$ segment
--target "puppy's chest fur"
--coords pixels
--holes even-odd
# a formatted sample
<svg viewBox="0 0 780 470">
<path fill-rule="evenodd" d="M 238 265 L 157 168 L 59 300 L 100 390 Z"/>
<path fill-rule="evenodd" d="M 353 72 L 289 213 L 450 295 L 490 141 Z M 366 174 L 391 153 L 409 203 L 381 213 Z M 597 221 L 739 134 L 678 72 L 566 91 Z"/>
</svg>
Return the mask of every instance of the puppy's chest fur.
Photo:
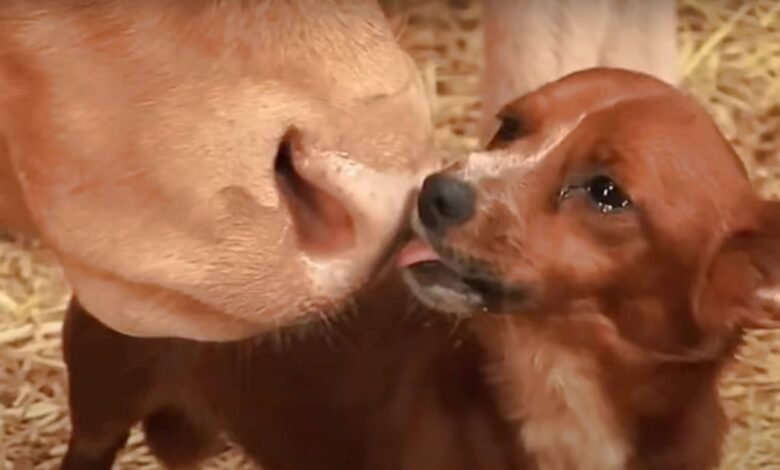
<svg viewBox="0 0 780 470">
<path fill-rule="evenodd" d="M 628 440 L 618 421 L 598 380 L 598 371 L 595 358 L 566 348 L 538 334 L 515 325 L 508 325 L 499 332 L 494 330 L 488 342 L 496 359 L 490 373 L 498 388 L 499 400 L 506 416 L 518 425 L 518 438 L 538 470 L 616 470 L 629 468 L 630 448 Z"/>
</svg>

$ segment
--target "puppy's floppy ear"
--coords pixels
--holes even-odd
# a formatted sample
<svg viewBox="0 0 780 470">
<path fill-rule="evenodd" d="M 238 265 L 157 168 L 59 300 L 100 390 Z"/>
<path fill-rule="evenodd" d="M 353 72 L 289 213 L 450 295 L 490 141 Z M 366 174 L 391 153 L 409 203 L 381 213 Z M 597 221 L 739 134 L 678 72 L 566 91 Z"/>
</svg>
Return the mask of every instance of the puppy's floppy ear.
<svg viewBox="0 0 780 470">
<path fill-rule="evenodd" d="M 701 326 L 707 330 L 726 331 L 747 328 L 780 328 L 780 202 L 763 202 L 753 229 L 736 233 L 725 239 L 715 251 L 701 274 L 694 299 L 694 312 Z"/>
</svg>

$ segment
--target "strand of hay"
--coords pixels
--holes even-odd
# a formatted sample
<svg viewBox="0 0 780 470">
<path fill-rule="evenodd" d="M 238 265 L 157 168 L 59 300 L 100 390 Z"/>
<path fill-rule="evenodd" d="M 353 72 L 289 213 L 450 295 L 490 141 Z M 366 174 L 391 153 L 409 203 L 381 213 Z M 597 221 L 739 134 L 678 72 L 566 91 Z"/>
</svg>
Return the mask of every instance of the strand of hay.
<svg viewBox="0 0 780 470">
<path fill-rule="evenodd" d="M 737 149 L 757 187 L 768 197 L 780 197 L 780 0 L 681 0 L 679 36 L 685 85 L 706 106 Z M 64 369 L 61 361 L 59 328 L 68 292 L 58 268 L 46 251 L 30 241 L 0 241 L 0 469 L 54 469 L 63 454 L 68 435 Z M 436 141 L 443 147 L 456 150 L 475 148 L 477 141 L 482 44 L 479 1 L 430 0 L 423 2 L 408 0 L 385 0 L 387 10 L 392 13 L 400 41 L 419 63 L 430 95 L 436 126 Z M 753 332 L 722 384 L 722 393 L 732 424 L 722 468 L 732 470 L 780 469 L 780 373 L 780 332 Z M 128 469 L 156 469 L 160 466 L 151 458 L 136 431 L 117 468 Z M 212 461 L 206 468 L 236 469 L 253 467 L 234 450 Z"/>
<path fill-rule="evenodd" d="M 780 67 L 780 2 L 772 0 L 755 0 L 742 2 L 738 0 L 683 0 L 681 4 L 680 40 L 685 82 L 691 92 L 705 104 L 723 131 L 735 146 L 757 187 L 768 197 L 777 198 L 780 194 Z"/>
</svg>

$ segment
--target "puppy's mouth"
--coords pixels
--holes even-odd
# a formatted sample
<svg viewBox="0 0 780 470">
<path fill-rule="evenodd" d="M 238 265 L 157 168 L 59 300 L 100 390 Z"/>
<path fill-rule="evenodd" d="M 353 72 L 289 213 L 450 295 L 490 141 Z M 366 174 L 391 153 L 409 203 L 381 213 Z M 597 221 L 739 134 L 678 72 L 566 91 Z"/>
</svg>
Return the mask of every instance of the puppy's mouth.
<svg viewBox="0 0 780 470">
<path fill-rule="evenodd" d="M 450 250 L 437 250 L 419 233 L 403 247 L 397 258 L 397 266 L 402 269 L 404 279 L 414 295 L 427 306 L 436 310 L 460 316 L 467 316 L 476 313 L 506 313 L 517 310 L 518 304 L 525 302 L 527 296 L 523 290 L 506 286 L 496 278 L 488 274 L 480 262 L 466 261 L 457 256 L 442 254 Z"/>
</svg>

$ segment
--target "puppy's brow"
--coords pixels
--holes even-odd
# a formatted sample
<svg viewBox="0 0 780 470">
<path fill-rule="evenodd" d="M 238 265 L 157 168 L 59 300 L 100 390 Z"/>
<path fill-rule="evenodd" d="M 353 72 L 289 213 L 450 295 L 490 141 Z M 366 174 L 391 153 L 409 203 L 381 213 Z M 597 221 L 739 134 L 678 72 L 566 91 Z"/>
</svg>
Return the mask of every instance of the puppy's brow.
<svg viewBox="0 0 780 470">
<path fill-rule="evenodd" d="M 550 132 L 541 145 L 535 152 L 529 155 L 520 155 L 507 149 L 500 149 L 476 152 L 469 155 L 469 163 L 464 171 L 469 177 L 480 178 L 496 177 L 507 169 L 520 170 L 532 168 L 541 163 L 551 152 L 568 138 L 587 116 L 587 113 L 580 113 L 576 118 L 557 127 L 554 131 Z"/>
<path fill-rule="evenodd" d="M 497 146 L 510 143 L 529 134 L 531 129 L 528 121 L 518 114 L 512 113 L 502 113 L 497 116 L 500 122 L 499 127 L 494 136 L 488 145 L 489 150 Z"/>
</svg>

